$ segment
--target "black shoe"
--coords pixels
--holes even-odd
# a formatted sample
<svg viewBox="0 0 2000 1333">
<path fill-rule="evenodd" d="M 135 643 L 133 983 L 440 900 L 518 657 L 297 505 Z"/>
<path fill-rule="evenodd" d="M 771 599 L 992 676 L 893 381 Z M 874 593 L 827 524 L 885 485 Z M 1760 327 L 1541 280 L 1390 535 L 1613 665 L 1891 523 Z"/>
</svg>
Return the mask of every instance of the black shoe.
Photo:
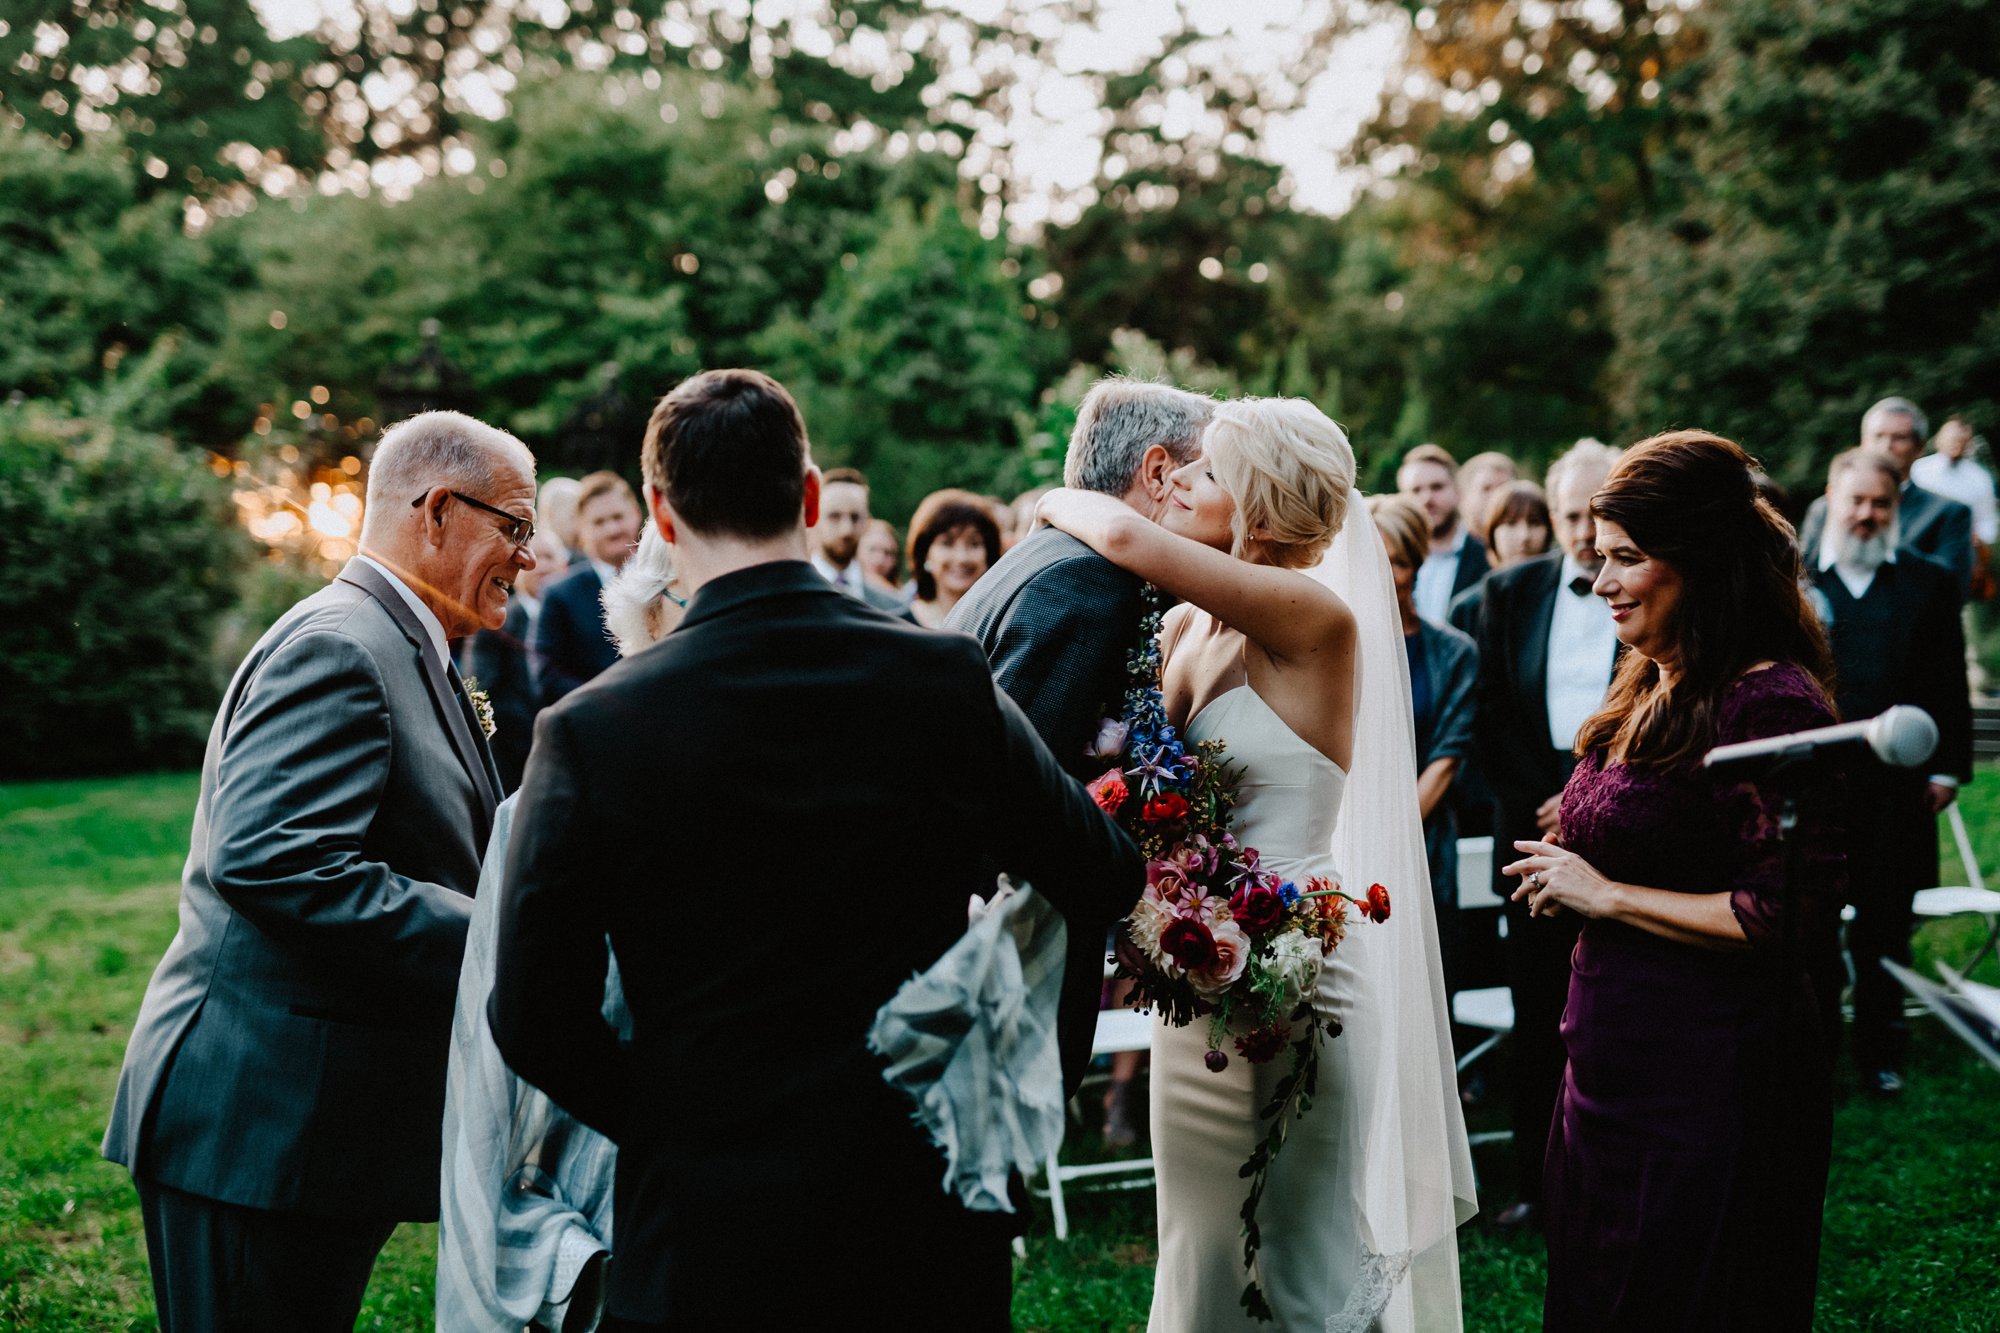
<svg viewBox="0 0 2000 1333">
<path fill-rule="evenodd" d="M 1889 1069 L 1876 1069 L 1863 1072 L 1862 1085 L 1870 1095 L 1878 1098 L 1889 1099 L 1901 1096 L 1905 1090 L 1905 1082 L 1900 1073 Z"/>
<path fill-rule="evenodd" d="M 1539 1206 L 1533 1202 L 1518 1201 L 1501 1210 L 1490 1219 L 1488 1226 L 1494 1231 L 1511 1234 L 1516 1234 L 1540 1229 L 1541 1221 Z"/>
</svg>

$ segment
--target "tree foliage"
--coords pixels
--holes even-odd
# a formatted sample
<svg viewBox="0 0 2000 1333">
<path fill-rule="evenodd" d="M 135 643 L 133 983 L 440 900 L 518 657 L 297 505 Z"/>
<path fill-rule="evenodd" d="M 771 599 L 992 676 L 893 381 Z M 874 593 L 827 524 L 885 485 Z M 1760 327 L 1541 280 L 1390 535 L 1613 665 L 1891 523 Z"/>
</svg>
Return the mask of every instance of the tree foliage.
<svg viewBox="0 0 2000 1333">
<path fill-rule="evenodd" d="M 0 568 L 0 616 L 8 626 L 8 646 L 0 665 L 0 771 L 14 777 L 180 765 L 198 756 L 215 704 L 208 643 L 222 612 L 236 600 L 236 576 L 249 544 L 232 523 L 227 489 L 202 458 L 162 437 L 121 426 L 97 403 L 91 421 L 32 404 L 0 406 Z"/>
<path fill-rule="evenodd" d="M 1619 348 L 1615 365 L 1615 407 L 1628 431 L 1697 424 L 1731 434 L 1777 465 L 1788 482 L 1810 481 L 1829 453 L 1854 441 L 1864 407 L 1891 392 L 1914 398 L 1935 412 L 1966 409 L 1989 421 L 2000 402 L 2000 80 L 2000 8 L 1973 0 L 1736 0 L 1707 14 L 1714 40 L 1696 103 L 1701 127 L 1687 142 L 1689 183 L 1684 206 L 1619 236 L 1610 293 Z"/>
</svg>

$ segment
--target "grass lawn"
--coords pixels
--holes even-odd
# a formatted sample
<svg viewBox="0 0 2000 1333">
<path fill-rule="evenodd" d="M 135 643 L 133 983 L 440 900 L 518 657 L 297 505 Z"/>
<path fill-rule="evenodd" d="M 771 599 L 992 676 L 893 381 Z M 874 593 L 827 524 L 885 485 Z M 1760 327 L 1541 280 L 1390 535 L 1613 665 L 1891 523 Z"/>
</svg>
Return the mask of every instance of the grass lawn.
<svg viewBox="0 0 2000 1333">
<path fill-rule="evenodd" d="M 0 1329 L 145 1331 L 155 1327 L 136 1198 L 124 1171 L 99 1159 L 97 1147 L 129 1028 L 148 975 L 174 931 L 177 885 L 197 783 L 191 774 L 96 782 L 0 786 Z M 2000 1074 L 1977 1062 L 1932 1020 L 1918 1021 L 1910 1093 L 1892 1105 L 1862 1099 L 1843 1070 L 1816 1329 L 2000 1331 Z M 1071 1239 L 1058 1244 L 1043 1225 L 1034 1232 L 1016 1283 L 1016 1325 L 1033 1330 L 1143 1329 L 1154 1257 L 1150 1193 L 1073 1195 Z M 1468 1328 L 1496 1332 L 1538 1328 L 1542 1266 L 1537 1239 L 1496 1240 L 1473 1223 L 1460 1234 Z M 402 1227 L 378 1266 L 359 1328 L 403 1331 L 430 1328 L 434 1227 Z M 2000 880 L 2000 769 L 1986 769 L 1965 797 L 1979 860 Z M 1928 924 L 1918 938 L 1919 957 L 1964 962 L 1982 937 L 1976 921 Z M 1478 1153 L 1483 1182 L 1508 1178 L 1504 1149 Z M 1961 873 L 1947 843 L 1946 881 Z M 2000 984 L 2000 968 L 1989 962 L 1979 976 Z M 1508 1201 L 1497 1193 L 1481 1199 L 1490 1212 Z M 1489 1127 L 1497 1112 L 1480 1111 L 1474 1127 Z"/>
</svg>

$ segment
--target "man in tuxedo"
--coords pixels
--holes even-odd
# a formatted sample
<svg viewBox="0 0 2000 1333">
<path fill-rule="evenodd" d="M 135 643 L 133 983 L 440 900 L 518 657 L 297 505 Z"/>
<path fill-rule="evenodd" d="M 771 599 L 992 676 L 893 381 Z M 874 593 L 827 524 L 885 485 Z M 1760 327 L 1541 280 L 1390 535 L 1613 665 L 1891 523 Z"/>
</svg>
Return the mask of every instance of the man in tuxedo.
<svg viewBox="0 0 2000 1333">
<path fill-rule="evenodd" d="M 1614 624 L 1604 604 L 1589 591 L 1600 564 L 1589 503 L 1618 457 L 1616 451 L 1592 439 L 1574 446 L 1548 468 L 1547 487 L 1558 551 L 1491 574 L 1481 587 L 1475 625 L 1480 667 L 1476 736 L 1479 762 L 1495 797 L 1495 848 L 1510 849 L 1516 840 L 1546 838 L 1557 831 L 1560 795 L 1576 762 L 1572 747 L 1579 728 L 1603 703 L 1619 653 Z M 1514 1005 L 1512 1113 L 1518 1199 L 1493 1219 L 1502 1228 L 1539 1223 L 1542 1161 L 1566 1059 L 1559 1028 L 1569 984 L 1570 956 L 1580 924 L 1571 914 L 1534 917 L 1510 898 L 1511 886 L 1495 885 L 1506 905 L 1508 970 Z M 1506 856 L 1495 855 L 1496 880 Z"/>
<path fill-rule="evenodd" d="M 1060 764 L 1081 780 L 1103 773 L 1107 759 L 1088 754 L 1102 720 L 1122 701 L 1126 656 L 1136 646 L 1144 584 L 1068 534 L 1044 525 L 1025 536 L 971 588 L 947 618 L 947 626 L 978 638 L 1000 687 L 1022 708 Z M 1200 435 L 1213 412 L 1212 400 L 1174 387 L 1113 377 L 1096 383 L 1082 401 L 1065 460 L 1064 485 L 1115 496 L 1155 520 L 1171 494 L 1171 473 L 1200 454 Z M 1091 1059 L 1110 918 L 1091 928 L 1075 924 L 1069 934 L 1059 1029 L 1066 1091 L 1074 1094 Z"/>
<path fill-rule="evenodd" d="M 530 643 L 542 703 L 553 703 L 609 667 L 617 658 L 617 650 L 604 626 L 601 594 L 637 547 L 640 517 L 637 501 L 623 477 L 606 470 L 583 478 L 578 494 L 576 531 L 585 559 L 547 588 Z"/>
<path fill-rule="evenodd" d="M 870 494 L 865 476 L 854 468 L 836 468 L 824 473 L 820 520 L 813 531 L 814 545 L 812 564 L 830 582 L 844 592 L 882 610 L 897 612 L 903 610 L 903 599 L 870 583 L 858 558 L 862 538 L 871 525 Z"/>
<path fill-rule="evenodd" d="M 1418 571 L 1415 600 L 1420 618 L 1444 626 L 1453 599 L 1483 579 L 1490 569 L 1485 545 L 1471 534 L 1461 517 L 1458 462 L 1445 450 L 1434 444 L 1423 444 L 1406 453 L 1397 473 L 1398 493 L 1422 508 L 1431 527 L 1430 553 Z"/>
<path fill-rule="evenodd" d="M 864 1041 L 877 1009 L 964 933 L 969 895 L 990 893 L 1001 870 L 1027 881 L 1072 918 L 1093 924 L 1130 908 L 1143 884 L 1138 850 L 1057 765 L 966 637 L 922 630 L 837 591 L 807 561 L 821 490 L 796 405 L 780 384 L 754 371 L 724 369 L 685 380 L 655 407 L 644 439 L 647 500 L 691 600 L 676 631 L 543 713 L 514 825 L 489 1014 L 496 1045 L 516 1072 L 619 1145 L 608 1310 L 623 1329 L 813 1328 L 847 1315 L 874 1329 L 1007 1329 L 1011 1280 L 1008 1217 L 968 1212 L 942 1188 L 942 1161 Z M 601 1014 L 609 941 L 631 1015 L 624 1042 Z"/>
<path fill-rule="evenodd" d="M 1902 478 L 1894 460 L 1879 451 L 1856 449 L 1836 457 L 1829 470 L 1824 534 L 1806 558 L 1822 619 L 1828 627 L 1837 669 L 1836 705 L 1843 719 L 1862 720 L 1900 703 L 1921 707 L 1937 721 L 1940 736 L 1929 775 L 1862 760 L 1849 769 L 1850 880 L 1855 916 L 1847 931 L 1854 972 L 1854 1055 L 1867 1090 L 1882 1097 L 1900 1094 L 1907 1041 L 1901 986 L 1880 966 L 1882 957 L 1909 964 L 1913 895 L 1939 878 L 1936 817 L 1955 798 L 1957 785 L 1971 778 L 1970 709 L 1956 586 L 1951 570 L 1897 545 L 1894 538 Z M 1817 970 L 1823 1019 L 1830 1035 L 1838 1038 L 1841 973 L 1837 958 Z"/>
<path fill-rule="evenodd" d="M 1888 457 L 1901 479 L 1896 528 L 1899 549 L 1925 556 L 1952 572 L 1961 604 L 1969 594 L 1974 563 L 1972 510 L 1966 505 L 1926 489 L 1910 480 L 1912 466 L 1923 452 L 1928 428 L 1927 418 L 1915 403 L 1893 396 L 1879 401 L 1864 414 L 1860 447 Z M 1809 557 L 1820 549 L 1827 525 L 1827 498 L 1823 495 L 1812 502 L 1801 530 L 1801 546 Z"/>
<path fill-rule="evenodd" d="M 461 664 L 468 682 L 488 696 L 495 725 L 489 744 L 501 775 L 503 794 L 512 794 L 519 787 L 531 743 L 533 724 L 541 705 L 532 647 L 535 626 L 539 618 L 543 590 L 565 575 L 568 551 L 553 533 L 538 529 L 531 544 L 536 566 L 518 577 L 502 626 L 497 630 L 480 629 L 459 645 Z"/>
<path fill-rule="evenodd" d="M 102 1151 L 131 1170 L 140 1198 L 161 1330 L 352 1330 L 376 1255 L 399 1220 L 436 1220 L 448 1030 L 474 890 L 499 793 L 499 778 L 447 650 L 448 639 L 501 624 L 512 584 L 532 566 L 534 459 L 517 439 L 454 412 L 426 412 L 387 431 L 373 455 L 360 553 L 331 584 L 285 613 L 236 670 L 209 737 L 174 940 L 151 978 L 127 1048 Z"/>
</svg>

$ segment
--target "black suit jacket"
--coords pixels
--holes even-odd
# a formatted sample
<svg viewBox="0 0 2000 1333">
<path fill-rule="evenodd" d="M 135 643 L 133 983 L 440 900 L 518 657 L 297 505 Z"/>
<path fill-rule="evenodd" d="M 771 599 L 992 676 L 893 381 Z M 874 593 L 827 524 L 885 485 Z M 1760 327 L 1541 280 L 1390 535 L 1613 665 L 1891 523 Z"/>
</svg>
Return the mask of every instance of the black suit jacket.
<svg viewBox="0 0 2000 1333">
<path fill-rule="evenodd" d="M 510 794 L 519 787 L 532 740 L 532 728 L 541 705 L 533 667 L 532 622 L 527 603 L 518 597 L 510 600 L 502 626 L 497 630 L 479 630 L 461 645 L 461 666 L 468 679 L 487 694 L 494 713 L 495 730 L 488 743 L 501 774 L 503 793 Z"/>
<path fill-rule="evenodd" d="M 1956 587 L 1951 571 L 1923 557 L 1903 554 L 1879 568 L 1867 594 L 1868 601 L 1887 620 L 1864 633 L 1851 616 L 1828 610 L 1847 604 L 1835 570 L 1815 568 L 1812 576 L 1832 644 L 1837 672 L 1836 705 L 1843 720 L 1863 720 L 1897 704 L 1916 705 L 1930 714 L 1939 727 L 1939 743 L 1931 759 L 1913 775 L 1948 774 L 1968 783 L 1972 778 L 1971 711 Z"/>
<path fill-rule="evenodd" d="M 1499 805 L 1501 836 L 1531 821 L 1535 808 L 1563 787 L 1574 764 L 1551 746 L 1547 699 L 1549 637 L 1563 563 L 1561 553 L 1551 553 L 1487 575 L 1477 596 L 1464 604 L 1476 615 L 1479 679 L 1476 731 L 1481 770 Z"/>
<path fill-rule="evenodd" d="M 1138 851 L 1060 768 L 992 678 L 970 638 L 912 627 L 832 588 L 805 562 L 783 561 L 738 571 L 702 586 L 673 634 L 542 713 L 513 829 L 490 1014 L 495 1040 L 511 1067 L 619 1145 L 611 1309 L 625 1318 L 661 1320 L 705 1284 L 728 1284 L 749 1327 L 786 1292 L 783 1273 L 763 1291 L 701 1261 L 719 1248 L 736 1261 L 778 1238 L 810 1245 L 816 1264 L 838 1255 L 873 1282 L 902 1228 L 954 1225 L 968 1215 L 941 1192 L 942 1164 L 863 1042 L 878 1007 L 964 933 L 968 895 L 991 893 L 1000 870 L 1029 881 L 1059 909 L 1094 923 L 1128 910 L 1143 884 Z M 632 1037 L 623 1045 L 600 1015 L 609 938 L 630 1010 Z"/>
<path fill-rule="evenodd" d="M 1452 597 L 1456 598 L 1479 583 L 1490 573 L 1492 568 L 1486 546 L 1476 537 L 1468 535 L 1460 549 L 1452 589 Z"/>
<path fill-rule="evenodd" d="M 1087 781 L 1101 775 L 1112 761 L 1086 755 L 1103 719 L 1122 699 L 1126 656 L 1135 643 L 1143 609 L 1142 580 L 1108 561 L 1074 536 L 1043 526 L 1019 542 L 963 597 L 946 622 L 950 628 L 971 633 L 982 645 L 998 685 L 1020 706 L 1057 759 L 1072 775 Z M 1059 1024 L 1066 1092 L 1075 1093 L 1090 1061 L 1102 989 L 1106 935 L 1116 916 L 1095 923 L 1072 919 Z"/>
<path fill-rule="evenodd" d="M 1910 551 L 1940 565 L 1953 574 L 1959 600 L 1964 601 L 1969 594 L 1974 557 L 1972 539 L 1972 515 L 1969 506 L 1906 481 L 1902 487 L 1898 508 L 1899 550 Z M 1810 504 L 1799 537 L 1808 569 L 1816 566 L 1825 522 L 1826 500 L 1822 494 Z"/>
<path fill-rule="evenodd" d="M 544 590 L 543 603 L 531 640 L 540 698 L 544 705 L 555 702 L 610 667 L 618 658 L 617 649 L 605 628 L 601 601 L 602 585 L 594 566 L 586 561 Z"/>
</svg>

